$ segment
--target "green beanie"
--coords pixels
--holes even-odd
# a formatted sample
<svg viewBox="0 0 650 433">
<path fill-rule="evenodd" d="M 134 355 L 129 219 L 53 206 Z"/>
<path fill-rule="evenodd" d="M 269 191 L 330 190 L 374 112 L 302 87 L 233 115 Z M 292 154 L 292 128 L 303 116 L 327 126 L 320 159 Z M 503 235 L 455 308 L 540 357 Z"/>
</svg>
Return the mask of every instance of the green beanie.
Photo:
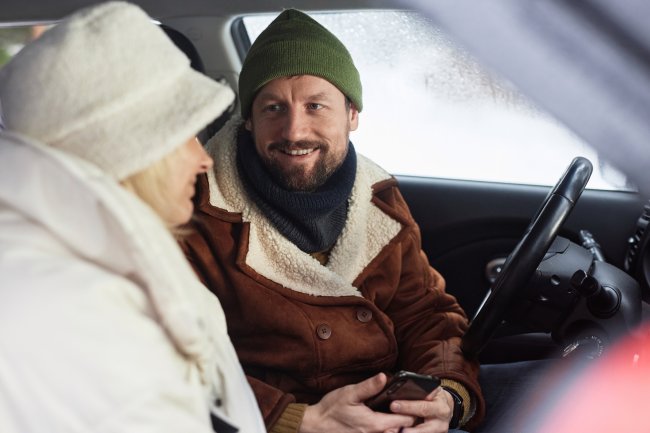
<svg viewBox="0 0 650 433">
<path fill-rule="evenodd" d="M 362 89 L 359 74 L 347 49 L 337 37 L 316 21 L 304 13 L 295 9 L 289 9 L 284 11 L 260 34 L 251 47 L 244 61 L 239 80 L 239 93 L 241 104 L 241 113 L 244 120 L 249 118 L 253 100 L 257 92 L 267 83 L 279 77 L 299 75 L 311 75 L 324 78 L 335 86 L 354 103 L 359 112 L 362 108 Z"/>
</svg>

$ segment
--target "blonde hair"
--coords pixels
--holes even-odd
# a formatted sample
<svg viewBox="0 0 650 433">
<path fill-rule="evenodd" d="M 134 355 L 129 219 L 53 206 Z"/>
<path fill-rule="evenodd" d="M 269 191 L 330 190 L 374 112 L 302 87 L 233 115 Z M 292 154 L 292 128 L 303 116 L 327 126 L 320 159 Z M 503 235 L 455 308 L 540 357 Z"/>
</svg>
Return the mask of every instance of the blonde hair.
<svg viewBox="0 0 650 433">
<path fill-rule="evenodd" d="M 119 182 L 123 187 L 132 192 L 152 208 L 157 215 L 162 219 L 170 230 L 175 235 L 181 235 L 181 230 L 168 223 L 165 219 L 170 206 L 174 206 L 173 200 L 169 197 L 166 186 L 172 174 L 170 161 L 179 157 L 182 152 L 184 152 L 185 146 L 178 146 L 178 147 L 158 161 L 148 167 L 125 178 Z"/>
</svg>

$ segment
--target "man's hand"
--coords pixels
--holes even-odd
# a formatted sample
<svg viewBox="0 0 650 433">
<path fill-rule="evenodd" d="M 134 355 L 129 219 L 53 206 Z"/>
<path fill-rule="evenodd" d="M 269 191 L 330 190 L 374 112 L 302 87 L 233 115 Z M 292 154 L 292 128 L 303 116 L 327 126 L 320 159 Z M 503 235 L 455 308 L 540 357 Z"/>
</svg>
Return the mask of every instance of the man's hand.
<svg viewBox="0 0 650 433">
<path fill-rule="evenodd" d="M 371 433 L 375 432 L 396 433 L 403 427 L 413 426 L 415 420 L 414 416 L 395 414 L 387 414 L 375 412 L 368 408 L 363 402 L 367 399 L 379 393 L 386 384 L 387 377 L 381 373 L 362 382 L 337 389 L 325 395 L 317 404 L 307 407 L 300 428 L 300 433 L 331 432 L 364 432 Z"/>
<path fill-rule="evenodd" d="M 401 400 L 392 402 L 390 407 L 391 411 L 397 414 L 408 415 L 418 418 L 424 422 L 411 428 L 404 428 L 401 433 L 447 433 L 449 428 L 449 423 L 453 415 L 454 401 L 452 396 L 445 390 L 441 387 L 438 387 L 427 396 L 424 400 L 412 401 Z"/>
</svg>

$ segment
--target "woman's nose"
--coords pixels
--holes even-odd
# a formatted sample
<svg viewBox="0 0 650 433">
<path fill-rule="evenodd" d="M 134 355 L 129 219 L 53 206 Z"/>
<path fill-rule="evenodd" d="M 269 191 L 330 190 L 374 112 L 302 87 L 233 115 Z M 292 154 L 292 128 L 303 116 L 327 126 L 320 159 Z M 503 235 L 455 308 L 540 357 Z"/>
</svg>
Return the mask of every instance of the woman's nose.
<svg viewBox="0 0 650 433">
<path fill-rule="evenodd" d="M 214 161 L 197 138 L 196 137 L 197 149 L 197 156 L 199 168 L 199 173 L 204 173 L 211 169 L 214 165 Z"/>
<path fill-rule="evenodd" d="M 212 168 L 214 164 L 214 163 L 213 159 L 209 156 L 205 150 L 206 149 L 202 149 L 202 156 L 200 162 L 201 172 L 206 172 Z"/>
</svg>

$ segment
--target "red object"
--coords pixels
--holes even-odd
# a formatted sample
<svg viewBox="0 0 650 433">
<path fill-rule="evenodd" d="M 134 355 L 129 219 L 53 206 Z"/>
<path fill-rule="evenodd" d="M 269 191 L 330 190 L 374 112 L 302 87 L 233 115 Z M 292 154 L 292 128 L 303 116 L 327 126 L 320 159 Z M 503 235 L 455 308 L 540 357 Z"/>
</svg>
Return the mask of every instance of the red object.
<svg viewBox="0 0 650 433">
<path fill-rule="evenodd" d="M 646 323 L 637 331 L 623 340 L 612 348 L 599 360 L 591 365 L 571 384 L 566 392 L 560 395 L 557 401 L 550 404 L 551 410 L 544 417 L 540 428 L 533 430 L 537 433 L 609 433 L 617 432 L 634 433 L 650 433 L 650 422 L 648 416 L 650 412 L 650 324 Z"/>
</svg>

